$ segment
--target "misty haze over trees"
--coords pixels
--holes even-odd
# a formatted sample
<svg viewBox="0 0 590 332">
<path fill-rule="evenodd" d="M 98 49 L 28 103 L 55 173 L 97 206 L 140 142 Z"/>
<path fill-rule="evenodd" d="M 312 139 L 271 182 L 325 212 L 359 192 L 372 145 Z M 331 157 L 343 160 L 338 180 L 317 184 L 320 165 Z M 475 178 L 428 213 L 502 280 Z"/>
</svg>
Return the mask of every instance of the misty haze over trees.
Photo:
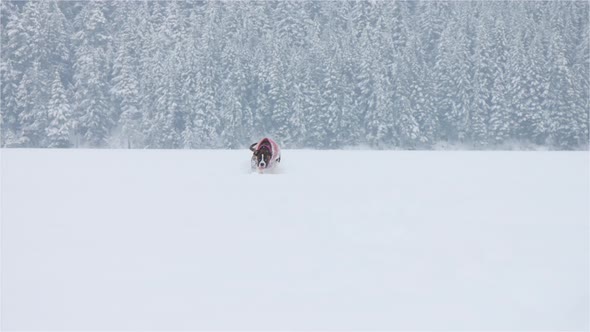
<svg viewBox="0 0 590 332">
<path fill-rule="evenodd" d="M 429 149 L 444 143 L 491 149 L 513 142 L 548 146 L 554 149 L 580 149 L 588 147 L 589 81 L 589 5 L 588 1 L 416 2 L 364 1 L 358 2 L 314 1 L 172 2 L 139 1 L 125 2 L 71 1 L 1 2 L 1 14 L 2 147 L 243 148 L 267 134 L 286 148 L 337 148 L 362 145 L 378 148 Z"/>
</svg>

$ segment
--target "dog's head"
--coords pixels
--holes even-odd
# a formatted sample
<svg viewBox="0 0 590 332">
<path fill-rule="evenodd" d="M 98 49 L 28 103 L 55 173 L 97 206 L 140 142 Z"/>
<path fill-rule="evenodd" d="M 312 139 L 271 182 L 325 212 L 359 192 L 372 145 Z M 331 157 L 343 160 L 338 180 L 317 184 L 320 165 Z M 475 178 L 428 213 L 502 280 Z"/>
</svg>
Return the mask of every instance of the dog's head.
<svg viewBox="0 0 590 332">
<path fill-rule="evenodd" d="M 265 145 L 262 145 L 258 150 L 254 151 L 254 155 L 253 158 L 255 158 L 256 162 L 256 166 L 260 168 L 265 168 L 268 166 L 271 159 L 271 151 L 269 147 Z"/>
</svg>

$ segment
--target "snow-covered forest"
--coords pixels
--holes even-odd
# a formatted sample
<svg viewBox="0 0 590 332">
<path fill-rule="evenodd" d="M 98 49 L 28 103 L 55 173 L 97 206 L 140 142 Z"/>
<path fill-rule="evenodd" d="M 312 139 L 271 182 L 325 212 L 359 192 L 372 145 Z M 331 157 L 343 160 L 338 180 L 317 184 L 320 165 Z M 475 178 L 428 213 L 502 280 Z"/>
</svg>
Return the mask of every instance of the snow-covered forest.
<svg viewBox="0 0 590 332">
<path fill-rule="evenodd" d="M 496 2 L 388 1 L 177 1 L 78 1 L 1 1 L 1 123 L 3 147 L 243 148 L 264 135 L 270 135 L 286 148 L 337 148 L 362 145 L 378 148 L 429 149 L 441 144 L 463 144 L 474 148 L 493 149 L 512 142 L 546 146 L 553 149 L 579 149 L 588 147 L 589 79 L 589 3 L 585 1 L 500 1 Z"/>
</svg>

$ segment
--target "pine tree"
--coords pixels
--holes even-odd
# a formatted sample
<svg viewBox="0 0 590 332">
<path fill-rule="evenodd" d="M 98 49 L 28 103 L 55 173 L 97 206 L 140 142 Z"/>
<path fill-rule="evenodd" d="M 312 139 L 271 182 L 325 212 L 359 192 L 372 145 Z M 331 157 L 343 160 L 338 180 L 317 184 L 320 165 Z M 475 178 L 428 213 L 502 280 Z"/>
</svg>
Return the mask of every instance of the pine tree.
<svg viewBox="0 0 590 332">
<path fill-rule="evenodd" d="M 325 143 L 327 148 L 337 148 L 340 142 L 338 141 L 339 132 L 344 129 L 340 127 L 343 120 L 342 108 L 341 104 L 342 100 L 339 83 L 341 81 L 338 76 L 337 67 L 336 69 L 337 63 L 328 63 L 327 74 L 324 79 L 321 91 L 322 101 L 321 110 L 325 115 L 327 119 L 326 128 L 327 140 Z"/>
<path fill-rule="evenodd" d="M 70 67 L 70 46 L 71 42 L 70 33 L 70 25 L 67 21 L 56 0 L 46 2 L 46 7 L 42 8 L 46 16 L 43 26 L 45 31 L 41 31 L 40 39 L 44 43 L 38 47 L 44 50 L 41 54 L 41 58 L 48 62 L 44 65 L 48 72 L 55 69 L 59 70 L 60 74 L 68 71 Z"/>
<path fill-rule="evenodd" d="M 398 106 L 399 112 L 395 126 L 397 130 L 397 135 L 399 142 L 400 146 L 404 148 L 414 149 L 418 142 L 420 136 L 419 129 L 419 125 L 414 117 L 410 102 L 405 96 L 400 96 L 399 99 Z"/>
<path fill-rule="evenodd" d="M 311 147 L 323 149 L 327 149 L 329 146 L 329 136 L 327 130 L 329 119 L 328 113 L 323 111 L 322 106 L 324 103 L 321 91 L 321 87 L 323 87 L 323 79 L 325 76 L 325 68 L 318 65 L 312 68 L 309 77 L 310 77 L 309 84 L 304 85 L 303 93 L 305 97 L 304 116 L 305 121 L 304 124 L 308 134 L 304 143 L 306 147 Z"/>
<path fill-rule="evenodd" d="M 489 125 L 490 143 L 496 144 L 500 144 L 506 141 L 509 137 L 511 125 L 511 117 L 509 116 L 510 96 L 511 91 L 508 82 L 509 77 L 507 65 L 508 58 L 506 34 L 504 20 L 500 19 L 495 21 L 493 39 L 493 48 L 492 57 L 494 60 L 492 68 L 492 74 L 494 77 L 491 99 Z"/>
<path fill-rule="evenodd" d="M 494 81 L 491 100 L 492 104 L 490 109 L 489 128 L 488 135 L 489 133 L 489 142 L 495 144 L 500 144 L 506 141 L 509 136 L 509 117 L 507 111 L 507 105 L 506 96 L 508 92 L 505 80 L 503 75 L 501 72 Z"/>
<path fill-rule="evenodd" d="M 310 69 L 306 73 L 305 82 L 302 87 L 303 103 L 303 110 L 302 114 L 303 118 L 303 125 L 306 129 L 306 135 L 303 143 L 305 147 L 327 148 L 327 134 L 326 130 L 327 118 L 324 113 L 320 111 L 321 99 L 319 82 L 313 78 L 312 74 L 322 70 L 319 68 Z"/>
<path fill-rule="evenodd" d="M 221 128 L 221 122 L 216 111 L 214 90 L 211 73 L 205 66 L 198 80 L 197 96 L 195 108 L 194 130 L 197 142 L 195 146 L 202 148 L 211 148 L 220 146 L 219 132 Z"/>
<path fill-rule="evenodd" d="M 541 42 L 542 32 L 538 30 L 532 18 L 527 17 L 524 23 L 522 34 L 513 39 L 509 61 L 509 66 L 511 81 L 508 88 L 511 98 L 512 119 L 514 135 L 519 141 L 530 141 L 539 144 L 543 144 L 546 136 L 545 119 L 542 103 L 546 95 L 547 78 L 545 72 L 544 48 Z M 527 35 L 530 39 L 527 43 Z"/>
<path fill-rule="evenodd" d="M 573 39 L 573 44 L 568 45 L 572 50 L 571 65 L 571 69 L 570 73 L 575 95 L 575 114 L 581 138 L 581 143 L 586 145 L 590 144 L 589 128 L 590 124 L 590 27 L 590 20 L 588 16 L 583 14 L 589 12 L 589 2 L 576 2 L 571 4 L 570 12 L 576 19 L 577 24 L 579 28 L 574 30 L 577 33 Z"/>
<path fill-rule="evenodd" d="M 386 8 L 383 8 L 384 12 L 380 17 L 381 22 L 377 23 L 380 25 L 389 33 L 391 34 L 391 38 L 393 49 L 398 53 L 402 53 L 408 38 L 408 23 L 407 21 L 409 17 L 408 3 L 400 1 L 393 1 L 393 3 L 385 3 Z"/>
<path fill-rule="evenodd" d="M 0 117 L 0 131 L 2 135 L 0 139 L 2 143 L 1 147 L 8 146 L 12 146 L 16 144 L 16 138 L 20 128 L 18 117 L 17 95 L 18 87 L 16 83 L 18 74 L 14 69 L 10 61 L 3 62 L 1 73 L 2 87 L 0 108 L 3 110 Z"/>
<path fill-rule="evenodd" d="M 435 102 L 439 111 L 438 117 L 440 122 L 440 133 L 443 138 L 451 142 L 463 141 L 467 134 L 469 112 L 472 108 L 473 98 L 470 62 L 471 58 L 467 36 L 467 28 L 466 15 L 455 14 L 458 18 L 450 21 L 443 31 L 441 37 L 441 43 L 435 68 L 436 73 Z"/>
<path fill-rule="evenodd" d="M 481 148 L 488 145 L 488 120 L 489 112 L 488 114 L 489 107 L 486 100 L 488 92 L 482 91 L 483 87 L 480 83 L 482 80 L 476 74 L 475 81 L 476 83 L 474 87 L 473 98 L 474 102 L 472 110 L 469 116 L 470 129 L 469 132 L 470 139 L 473 145 L 477 148 Z"/>
<path fill-rule="evenodd" d="M 436 83 L 432 80 L 438 76 L 433 74 L 432 67 L 428 64 L 429 60 L 429 56 L 422 51 L 428 47 L 425 40 L 421 38 L 419 32 L 409 37 L 403 56 L 400 60 L 403 76 L 402 90 L 404 90 L 409 104 L 405 106 L 412 110 L 411 115 L 418 125 L 417 136 L 411 144 L 413 149 L 414 147 L 427 148 L 431 148 L 436 141 L 438 132 L 436 115 L 434 104 L 434 90 Z"/>
<path fill-rule="evenodd" d="M 197 147 L 197 136 L 194 130 L 194 126 L 196 113 L 196 107 L 198 102 L 197 95 L 200 76 L 199 69 L 199 62 L 202 55 L 198 52 L 197 39 L 190 38 L 197 33 L 193 27 L 182 43 L 183 51 L 183 61 L 186 65 L 186 69 L 180 74 L 181 85 L 180 98 L 181 108 L 185 109 L 184 129 L 182 132 L 182 148 L 189 149 Z M 195 19 L 196 12 L 191 12 L 191 18 Z"/>
<path fill-rule="evenodd" d="M 291 112 L 288 122 L 289 133 L 283 139 L 283 145 L 288 148 L 300 147 L 303 146 L 303 139 L 307 134 L 304 120 L 305 108 L 305 99 L 306 83 L 305 73 L 299 73 L 300 76 L 296 79 L 291 90 L 290 98 L 291 102 L 290 106 Z"/>
<path fill-rule="evenodd" d="M 168 73 L 158 87 L 156 91 L 156 98 L 154 106 L 154 116 L 151 120 L 150 124 L 148 140 L 150 140 L 150 147 L 154 148 L 173 149 L 181 147 L 181 138 L 184 127 L 184 123 L 178 124 L 178 119 L 182 114 L 179 109 L 180 102 L 178 93 L 177 74 L 175 65 L 171 59 L 170 63 L 166 63 L 164 67 L 168 68 Z"/>
<path fill-rule="evenodd" d="M 547 97 L 545 106 L 549 111 L 549 137 L 552 144 L 559 149 L 572 149 L 580 143 L 581 137 L 580 132 L 575 115 L 575 93 L 571 80 L 568 66 L 564 51 L 563 38 L 558 34 L 554 34 L 552 44 L 552 59 L 554 59 L 553 66 L 550 73 L 549 92 Z"/>
<path fill-rule="evenodd" d="M 367 114 L 366 123 L 366 139 L 367 143 L 374 147 L 381 148 L 392 144 L 394 139 L 392 136 L 393 118 L 393 113 L 394 109 L 393 102 L 394 99 L 392 93 L 391 84 L 385 75 L 379 75 L 376 81 L 376 101 L 375 108 L 371 110 L 371 112 Z"/>
<path fill-rule="evenodd" d="M 338 135 L 337 141 L 339 145 L 348 146 L 355 146 L 359 144 L 361 133 L 359 129 L 361 126 L 359 112 L 358 108 L 353 97 L 353 88 L 345 84 L 342 95 L 342 118 Z"/>
<path fill-rule="evenodd" d="M 239 78 L 239 72 L 241 69 L 236 66 L 235 60 L 235 56 L 231 51 L 227 50 L 224 54 L 225 61 L 228 65 L 226 70 L 224 70 L 221 85 L 219 92 L 220 107 L 221 111 L 220 116 L 223 129 L 221 133 L 221 137 L 224 148 L 234 148 L 238 147 L 238 143 L 241 138 L 242 107 L 237 87 L 244 83 Z"/>
<path fill-rule="evenodd" d="M 296 48 L 304 46 L 306 43 L 306 32 L 305 25 L 306 17 L 304 9 L 305 2 L 293 1 L 281 1 L 276 3 L 276 7 L 273 11 L 275 12 L 273 19 L 276 23 L 276 30 L 278 34 L 278 39 L 286 46 L 290 48 Z"/>
<path fill-rule="evenodd" d="M 0 108 L 1 112 L 0 117 L 0 137 L 1 147 L 14 146 L 17 144 L 17 134 L 19 130 L 17 95 L 18 85 L 21 74 L 15 67 L 15 61 L 11 56 L 15 46 L 14 43 L 13 35 L 9 33 L 7 26 L 12 26 L 11 32 L 15 32 L 15 22 L 19 21 L 18 12 L 13 3 L 9 2 L 2 2 L 0 5 L 0 13 L 3 25 L 0 28 L 0 38 L 3 42 L 0 52 L 0 84 L 1 88 L 0 99 L 1 97 Z"/>
<path fill-rule="evenodd" d="M 75 38 L 76 50 L 74 68 L 75 72 L 73 76 L 75 93 L 76 105 L 73 116 L 78 120 L 72 124 L 76 133 L 87 145 L 94 147 L 102 147 L 106 146 L 108 135 L 114 123 L 113 114 L 110 103 L 109 92 L 109 85 L 107 77 L 108 69 L 107 51 L 111 40 L 107 30 L 107 24 L 103 10 L 103 3 L 97 2 L 87 2 L 76 18 L 76 34 Z"/>
<path fill-rule="evenodd" d="M 47 80 L 44 76 L 44 72 L 40 71 L 40 65 L 38 61 L 34 61 L 32 67 L 26 70 L 20 82 L 17 93 L 16 100 L 18 107 L 18 114 L 19 126 L 21 130 L 19 140 L 19 145 L 26 147 L 45 147 L 47 143 L 45 137 L 45 129 L 47 125 L 47 110 L 46 106 L 49 99 L 48 90 L 46 85 Z"/>
<path fill-rule="evenodd" d="M 120 114 L 117 125 L 120 132 L 119 136 L 121 146 L 131 148 L 142 147 L 144 143 L 141 127 L 144 115 L 141 111 L 141 74 L 139 57 L 141 49 L 145 42 L 144 37 L 138 31 L 145 31 L 147 22 L 142 16 L 147 14 L 147 9 L 144 4 L 139 6 L 135 3 L 121 2 L 116 4 L 115 10 L 121 21 L 120 27 L 114 40 L 115 54 L 113 61 L 113 68 L 110 92 L 115 102 L 116 113 Z"/>
<path fill-rule="evenodd" d="M 276 49 L 273 63 L 272 61 L 268 78 L 268 90 L 267 105 L 270 116 L 270 130 L 268 133 L 274 137 L 279 145 L 282 141 L 282 138 L 288 135 L 287 132 L 288 131 L 287 127 L 289 116 L 289 111 L 287 101 L 287 89 L 286 76 L 281 61 L 283 59 L 278 56 L 279 52 Z"/>
<path fill-rule="evenodd" d="M 490 23 L 486 20 L 481 20 L 475 28 L 477 34 L 473 58 L 474 58 L 473 89 L 473 106 L 469 116 L 470 126 L 469 135 L 474 143 L 477 147 L 484 147 L 491 143 L 488 139 L 490 135 L 489 130 L 489 125 L 491 113 L 492 95 L 494 84 L 494 66 L 491 53 L 493 48 L 489 31 Z M 487 7 L 478 7 L 478 16 L 483 17 L 489 15 Z"/>
<path fill-rule="evenodd" d="M 360 140 L 364 142 L 367 135 L 365 131 L 366 123 L 368 117 L 375 112 L 376 98 L 375 88 L 376 80 L 376 73 L 377 61 L 373 57 L 372 45 L 367 30 L 361 32 L 360 43 L 360 48 L 356 62 L 353 80 L 355 85 L 354 90 L 354 105 L 356 105 L 356 112 L 359 119 L 358 133 Z"/>
<path fill-rule="evenodd" d="M 51 98 L 48 107 L 48 124 L 46 132 L 48 143 L 48 147 L 53 148 L 66 148 L 71 146 L 70 137 L 70 125 L 71 109 L 58 71 L 56 70 L 53 84 L 51 90 Z"/>
</svg>

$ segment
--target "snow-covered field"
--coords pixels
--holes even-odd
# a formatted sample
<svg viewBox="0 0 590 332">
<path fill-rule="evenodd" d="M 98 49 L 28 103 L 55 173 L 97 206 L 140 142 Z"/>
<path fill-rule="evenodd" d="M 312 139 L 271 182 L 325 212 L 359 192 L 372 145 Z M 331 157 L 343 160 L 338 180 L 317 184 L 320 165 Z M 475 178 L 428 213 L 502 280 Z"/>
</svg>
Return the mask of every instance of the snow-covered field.
<svg viewBox="0 0 590 332">
<path fill-rule="evenodd" d="M 2 330 L 222 330 L 392 330 L 396 329 L 469 330 L 582 330 L 589 328 L 589 160 L 587 152 L 411 152 L 389 151 L 284 151 L 282 169 L 276 174 L 249 173 L 249 151 L 47 150 L 1 150 Z"/>
</svg>

